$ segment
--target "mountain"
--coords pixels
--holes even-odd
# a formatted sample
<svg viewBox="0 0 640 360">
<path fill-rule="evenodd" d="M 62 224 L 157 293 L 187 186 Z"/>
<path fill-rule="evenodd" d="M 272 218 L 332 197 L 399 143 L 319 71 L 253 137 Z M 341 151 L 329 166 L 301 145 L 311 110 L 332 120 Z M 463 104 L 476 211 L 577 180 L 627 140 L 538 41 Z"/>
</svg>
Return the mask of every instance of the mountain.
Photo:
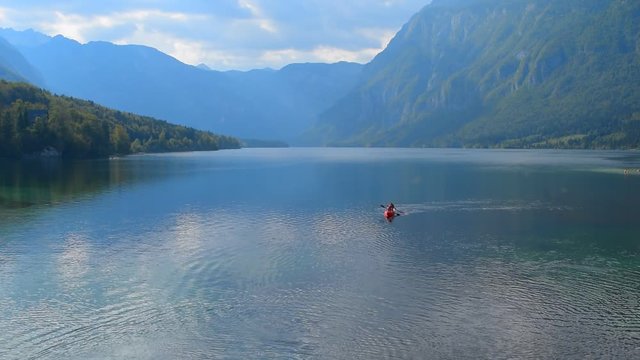
<svg viewBox="0 0 640 360">
<path fill-rule="evenodd" d="M 307 142 L 337 145 L 509 147 L 628 148 L 639 148 L 640 142 L 640 2 L 633 0 L 434 0 L 411 19 L 392 40 L 387 48 L 364 67 L 360 83 L 353 90 L 320 116 L 317 125 L 307 133 Z"/>
<path fill-rule="evenodd" d="M 239 140 L 172 124 L 151 118 L 113 110 L 97 105 L 93 102 L 55 95 L 25 83 L 11 83 L 0 79 L 0 158 L 20 158 L 41 155 L 71 158 L 95 158 L 127 154 L 133 152 L 150 152 L 212 150 L 241 147 Z"/>
<path fill-rule="evenodd" d="M 84 44 L 62 37 L 35 36 L 33 32 L 19 32 L 2 28 L 0 35 L 12 42 L 43 75 L 48 89 L 56 93 L 87 99 L 120 110 L 143 114 L 184 125 L 245 138 L 291 140 L 311 125 L 319 114 L 348 92 L 357 80 L 363 65 L 348 63 L 326 64 L 299 64 L 288 66 L 278 71 L 266 69 L 243 72 L 234 71 L 226 72 L 213 71 L 204 67 L 187 65 L 153 48 L 134 45 L 117 45 L 106 42 L 91 42 Z"/>
<path fill-rule="evenodd" d="M 0 38 L 0 79 L 12 81 L 19 81 L 30 82 L 39 85 L 43 85 L 43 81 L 42 77 L 39 73 L 22 55 L 16 48 L 3 38 Z"/>
<path fill-rule="evenodd" d="M 277 71 L 266 69 L 244 72 L 232 71 L 223 73 L 230 79 L 229 88 L 244 105 L 243 112 L 231 118 L 243 126 L 253 129 L 252 137 L 265 139 L 265 134 L 273 134 L 266 139 L 282 139 L 295 142 L 298 136 L 306 130 L 315 122 L 318 114 L 327 109 L 354 86 L 360 74 L 363 65 L 346 62 L 340 62 L 333 64 L 311 63 L 288 65 Z"/>
</svg>

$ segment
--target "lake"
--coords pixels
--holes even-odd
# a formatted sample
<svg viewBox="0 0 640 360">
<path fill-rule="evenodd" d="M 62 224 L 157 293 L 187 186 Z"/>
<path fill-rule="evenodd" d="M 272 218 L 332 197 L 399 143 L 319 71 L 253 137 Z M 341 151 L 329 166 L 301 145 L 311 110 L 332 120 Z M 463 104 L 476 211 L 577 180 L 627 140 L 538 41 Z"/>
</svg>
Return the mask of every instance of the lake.
<svg viewBox="0 0 640 360">
<path fill-rule="evenodd" d="M 97 358 L 186 359 L 222 358 L 237 359 L 368 359 L 640 358 L 640 152 L 426 149 L 249 149 L 194 153 L 132 156 L 119 159 L 69 162 L 0 162 L 0 359 L 88 359 Z M 380 205 L 392 201 L 403 214 L 388 223 Z"/>
</svg>

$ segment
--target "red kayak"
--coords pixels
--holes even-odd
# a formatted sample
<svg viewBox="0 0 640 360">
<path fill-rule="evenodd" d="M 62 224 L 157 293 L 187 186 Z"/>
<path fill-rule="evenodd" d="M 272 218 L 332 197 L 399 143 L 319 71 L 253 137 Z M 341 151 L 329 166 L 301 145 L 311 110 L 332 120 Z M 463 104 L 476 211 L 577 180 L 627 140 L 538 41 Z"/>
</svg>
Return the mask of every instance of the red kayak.
<svg viewBox="0 0 640 360">
<path fill-rule="evenodd" d="M 390 219 L 394 218 L 397 214 L 395 211 L 391 210 L 385 210 L 384 213 L 384 217 L 389 220 Z"/>
</svg>

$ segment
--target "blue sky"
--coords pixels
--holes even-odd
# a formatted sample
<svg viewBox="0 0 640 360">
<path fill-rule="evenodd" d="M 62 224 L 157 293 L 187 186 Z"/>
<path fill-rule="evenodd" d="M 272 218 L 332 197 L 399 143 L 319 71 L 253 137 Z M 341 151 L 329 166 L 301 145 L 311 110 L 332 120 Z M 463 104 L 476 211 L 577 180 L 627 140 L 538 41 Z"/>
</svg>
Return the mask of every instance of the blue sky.
<svg viewBox="0 0 640 360">
<path fill-rule="evenodd" d="M 410 18 L 431 0 L 166 0 L 67 0 L 47 1 L 25 0 L 0 0 L 0 27 L 10 27 L 18 30 L 33 29 L 48 35 L 60 34 L 83 43 L 96 40 L 108 41 L 119 44 L 140 44 L 154 47 L 186 63 L 195 65 L 203 63 L 216 70 L 244 70 L 268 67 L 278 69 L 289 63 L 350 61 L 366 63 L 382 50 L 393 36 Z"/>
</svg>

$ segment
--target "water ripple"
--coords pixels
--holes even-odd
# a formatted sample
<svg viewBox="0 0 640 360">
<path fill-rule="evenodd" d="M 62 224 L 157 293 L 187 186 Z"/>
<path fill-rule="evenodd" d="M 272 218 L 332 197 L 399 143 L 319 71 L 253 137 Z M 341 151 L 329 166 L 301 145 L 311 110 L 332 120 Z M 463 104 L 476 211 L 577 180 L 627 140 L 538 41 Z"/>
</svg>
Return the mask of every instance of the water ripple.
<svg viewBox="0 0 640 360">
<path fill-rule="evenodd" d="M 29 216 L 29 220 L 0 227 L 0 359 L 152 358 L 157 359 L 244 358 L 330 359 L 423 358 L 640 358 L 640 267 L 636 237 L 638 227 L 629 221 L 622 229 L 607 227 L 618 222 L 586 223 L 579 210 L 550 198 L 535 201 L 493 199 L 459 176 L 454 178 L 474 191 L 465 192 L 471 199 L 455 200 L 459 193 L 445 193 L 406 193 L 415 203 L 397 204 L 406 214 L 388 223 L 370 198 L 380 196 L 377 182 L 360 189 L 360 179 L 376 178 L 354 174 L 354 187 L 338 186 L 337 174 L 352 167 L 347 158 L 338 169 L 328 164 L 288 164 L 309 181 L 294 189 L 280 185 L 282 167 L 271 173 L 265 165 L 265 182 L 256 190 L 246 174 L 256 174 L 249 164 L 222 171 L 215 165 L 217 157 L 206 158 L 215 174 L 207 177 L 209 166 L 192 174 L 181 164 L 180 174 L 104 194 L 98 194 Z M 380 172 L 380 162 L 372 157 L 370 173 L 423 174 L 423 168 L 394 161 L 392 171 Z M 434 186 L 451 178 L 435 169 L 427 179 Z M 388 197 L 403 197 L 405 189 L 388 189 Z M 596 180 L 609 187 L 608 176 L 599 174 Z M 17 220 L 20 209 L 11 209 L 11 221 Z M 230 186 L 236 183 L 246 183 L 242 191 Z M 607 246 L 620 237 L 622 246 Z M 548 185 L 556 190 L 555 178 Z"/>
</svg>

